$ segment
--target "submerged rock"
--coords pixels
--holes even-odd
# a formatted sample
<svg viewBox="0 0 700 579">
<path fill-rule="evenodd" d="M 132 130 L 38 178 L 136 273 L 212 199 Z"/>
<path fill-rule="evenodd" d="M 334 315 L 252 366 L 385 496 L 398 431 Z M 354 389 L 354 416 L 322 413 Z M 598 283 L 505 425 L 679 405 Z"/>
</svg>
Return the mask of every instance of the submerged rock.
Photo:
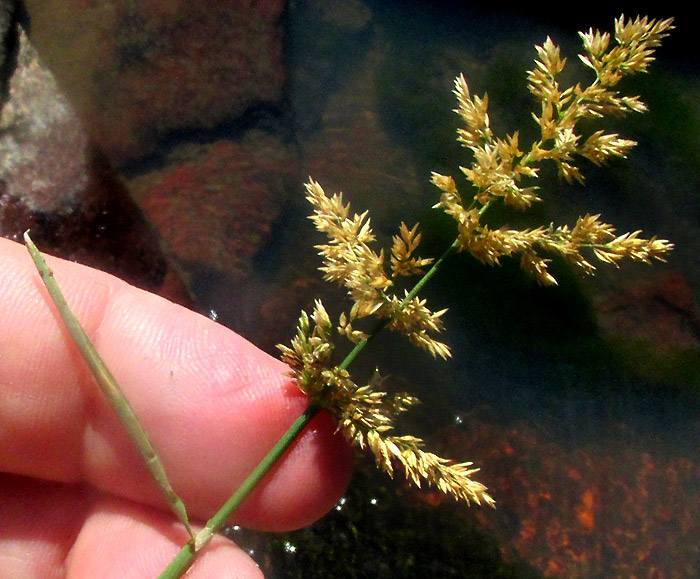
<svg viewBox="0 0 700 579">
<path fill-rule="evenodd" d="M 240 142 L 224 139 L 202 144 L 185 144 L 174 150 L 161 168 L 130 180 L 130 187 L 146 214 L 159 230 L 171 253 L 181 266 L 224 272 L 234 277 L 250 271 L 252 258 L 268 243 L 273 225 L 278 219 L 291 187 L 297 187 L 298 172 L 296 159 L 280 138 L 253 130 Z"/>
<path fill-rule="evenodd" d="M 608 333 L 629 338 L 644 340 L 660 348 L 671 346 L 685 348 L 700 349 L 700 312 L 695 303 L 691 285 L 680 272 L 671 270 L 660 276 L 651 275 L 642 280 L 635 280 L 617 291 L 601 298 L 598 305 L 599 322 L 602 329 Z"/>
<path fill-rule="evenodd" d="M 497 499 L 497 511 L 474 508 L 464 512 L 466 518 L 477 521 L 478 527 L 500 541 L 506 559 L 522 557 L 546 576 L 583 577 L 698 576 L 698 549 L 695 545 L 700 522 L 700 465 L 685 446 L 657 442 L 656 447 L 623 425 L 618 425 L 617 436 L 637 439 L 637 443 L 629 442 L 618 446 L 607 441 L 573 449 L 549 434 L 546 428 L 515 422 L 506 427 L 488 417 L 488 412 L 482 409 L 466 415 L 459 425 L 443 431 L 437 445 L 442 455 L 468 457 L 485 468 L 478 475 Z"/>
<path fill-rule="evenodd" d="M 0 120 L 0 235 L 18 241 L 25 230 L 31 229 L 34 240 L 41 250 L 105 270 L 149 291 L 160 291 L 167 282 L 171 298 L 188 303 L 185 294 L 176 282 L 159 247 L 158 237 L 131 198 L 115 171 L 92 144 L 72 106 L 58 88 L 51 73 L 46 70 L 23 31 L 19 33 L 20 44 L 16 68 L 9 84 L 9 99 L 3 108 Z"/>
<path fill-rule="evenodd" d="M 286 0 L 267 0 L 243 3 L 233 0 L 214 2 L 184 2 L 180 0 L 134 2 L 65 0 L 49 2 L 26 0 L 26 6 L 32 22 L 32 41 L 78 110 L 95 142 L 115 165 L 139 159 L 157 148 L 163 139 L 174 131 L 211 129 L 228 120 L 239 118 L 252 107 L 281 100 L 286 77 L 283 63 L 282 22 Z"/>
</svg>

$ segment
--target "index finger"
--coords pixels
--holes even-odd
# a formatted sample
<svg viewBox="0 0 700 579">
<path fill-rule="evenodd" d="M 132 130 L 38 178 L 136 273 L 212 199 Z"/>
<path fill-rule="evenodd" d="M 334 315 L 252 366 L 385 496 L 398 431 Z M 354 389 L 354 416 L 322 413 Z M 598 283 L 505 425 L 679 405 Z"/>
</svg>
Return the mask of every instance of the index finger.
<svg viewBox="0 0 700 579">
<path fill-rule="evenodd" d="M 193 516 L 206 517 L 212 515 L 305 407 L 307 402 L 285 375 L 285 366 L 221 325 L 104 273 L 58 259 L 48 260 L 73 310 L 127 396 L 161 456 L 171 482 Z M 104 401 L 52 305 L 25 250 L 18 244 L 0 239 L 0 315 L 5 329 L 0 339 L 0 470 L 65 482 L 86 481 L 100 489 L 146 503 L 162 505 L 160 495 L 109 406 Z M 342 491 L 350 474 L 350 454 L 327 415 L 317 417 L 286 457 L 239 511 L 237 521 L 265 528 L 291 528 L 310 522 L 330 507 Z"/>
</svg>

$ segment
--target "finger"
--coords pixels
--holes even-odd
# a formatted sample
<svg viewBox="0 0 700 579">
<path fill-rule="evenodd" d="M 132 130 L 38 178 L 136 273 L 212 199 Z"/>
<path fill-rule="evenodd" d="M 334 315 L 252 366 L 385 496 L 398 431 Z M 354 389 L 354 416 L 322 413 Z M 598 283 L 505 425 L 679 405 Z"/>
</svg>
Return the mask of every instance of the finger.
<svg viewBox="0 0 700 579">
<path fill-rule="evenodd" d="M 66 561 L 66 575 L 68 579 L 89 578 L 120 579 L 125 577 L 151 579 L 159 576 L 189 539 L 184 527 L 175 523 L 173 517 L 153 508 L 112 497 L 97 502 L 88 517 Z M 241 549 L 230 541 L 217 535 L 197 559 L 186 577 L 194 579 L 226 578 L 235 579 L 262 578 L 262 573 L 254 561 Z"/>
<path fill-rule="evenodd" d="M 63 569 L 65 559 L 82 525 L 90 504 L 88 496 L 80 487 L 4 474 L 0 474 L 0 577 L 12 577 L 56 579 L 65 577 Z"/>
<path fill-rule="evenodd" d="M 285 366 L 224 327 L 104 273 L 58 259 L 48 260 L 70 305 L 141 419 L 164 463 L 172 484 L 194 516 L 205 517 L 212 515 L 308 404 L 285 374 Z M 104 491 L 151 504 L 163 504 L 140 459 L 99 390 L 58 317 L 23 246 L 0 239 L 0 319 L 7 321 L 0 342 L 0 470 L 65 482 L 86 481 Z M 319 414 L 274 472 L 239 511 L 237 521 L 265 528 L 290 528 L 311 522 L 331 506 L 346 486 L 352 457 L 328 416 Z"/>
<path fill-rule="evenodd" d="M 188 540 L 187 532 L 168 514 L 155 508 L 92 492 L 80 486 L 44 481 L 11 475 L 0 475 L 0 563 L 1 577 L 20 577 L 28 579 L 78 578 L 153 578 L 159 575 Z M 190 570 L 188 578 L 258 578 L 262 576 L 255 563 L 236 545 L 221 537 L 215 537 Z"/>
</svg>

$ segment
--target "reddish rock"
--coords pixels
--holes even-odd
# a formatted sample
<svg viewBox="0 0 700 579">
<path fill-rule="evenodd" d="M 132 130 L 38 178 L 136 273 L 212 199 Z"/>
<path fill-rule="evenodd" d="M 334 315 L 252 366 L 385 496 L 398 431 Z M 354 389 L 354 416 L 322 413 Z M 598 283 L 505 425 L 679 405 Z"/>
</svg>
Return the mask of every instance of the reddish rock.
<svg viewBox="0 0 700 579">
<path fill-rule="evenodd" d="M 627 338 L 642 339 L 659 346 L 672 346 L 686 348 L 700 348 L 700 311 L 695 303 L 692 288 L 684 277 L 678 271 L 668 271 L 662 275 L 633 281 L 617 292 L 602 297 L 598 305 L 599 322 L 601 329 L 612 334 L 623 336 Z"/>
<path fill-rule="evenodd" d="M 25 4 L 32 23 L 32 41 L 78 110 L 95 142 L 112 162 L 119 164 L 139 158 L 155 149 L 163 137 L 175 131 L 208 129 L 239 117 L 253 106 L 280 102 L 286 77 L 283 65 L 282 22 L 286 0 L 187 2 L 180 0 L 150 0 L 141 2 L 62 0 L 50 2 L 27 0 Z"/>
<path fill-rule="evenodd" d="M 296 160 L 287 147 L 280 139 L 258 132 L 251 132 L 240 143 L 224 140 L 201 145 L 186 145 L 173 152 L 173 162 L 165 167 L 132 180 L 131 186 L 143 209 L 157 227 L 174 257 L 184 266 L 196 266 L 240 276 L 249 270 L 252 259 L 269 240 L 272 225 L 279 217 L 288 192 L 293 188 L 301 192 Z"/>
<path fill-rule="evenodd" d="M 526 424 L 516 423 L 506 427 L 473 415 L 464 419 L 462 425 L 445 432 L 436 445 L 441 454 L 474 461 L 482 469 L 475 477 L 488 486 L 497 504 L 497 510 L 471 508 L 464 515 L 475 518 L 482 528 L 499 539 L 506 555 L 517 554 L 551 577 L 647 577 L 653 569 L 658 577 L 691 577 L 700 573 L 697 563 L 700 552 L 696 539 L 700 531 L 700 462 L 676 449 L 671 453 L 658 449 L 644 449 L 642 440 L 638 446 L 598 445 L 573 449 L 553 441 L 541 432 Z"/>
</svg>

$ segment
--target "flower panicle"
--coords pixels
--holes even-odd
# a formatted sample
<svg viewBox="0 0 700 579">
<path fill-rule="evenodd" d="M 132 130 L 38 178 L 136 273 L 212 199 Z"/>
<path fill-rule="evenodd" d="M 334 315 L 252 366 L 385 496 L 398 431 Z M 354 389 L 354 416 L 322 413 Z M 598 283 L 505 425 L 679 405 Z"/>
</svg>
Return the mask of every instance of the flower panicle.
<svg viewBox="0 0 700 579">
<path fill-rule="evenodd" d="M 651 20 L 647 17 L 637 17 L 633 20 L 627 19 L 622 15 L 614 23 L 614 39 L 617 45 L 610 48 L 611 37 L 609 33 L 602 33 L 591 29 L 587 32 L 578 32 L 584 44 L 585 54 L 579 56 L 582 62 L 596 72 L 597 77 L 604 86 L 614 86 L 624 76 L 629 74 L 647 71 L 648 67 L 654 59 L 654 49 L 660 45 L 663 38 L 667 36 L 674 27 L 672 18 L 661 20 Z"/>
<path fill-rule="evenodd" d="M 636 142 L 599 129 L 585 138 L 577 131 L 579 120 L 646 111 L 646 106 L 638 97 L 621 95 L 615 87 L 623 76 L 646 71 L 662 38 L 673 28 L 671 20 L 651 20 L 645 17 L 627 21 L 623 16 L 616 20 L 614 35 L 591 30 L 580 34 L 585 51 L 579 59 L 596 74 L 590 85 L 562 87 L 558 79 L 567 62 L 558 46 L 549 37 L 536 50 L 535 67 L 527 73 L 528 88 L 541 107 L 533 116 L 541 135 L 529 148 L 523 148 L 518 131 L 500 139 L 493 134 L 488 113 L 488 97 L 473 96 L 463 75 L 455 79 L 456 112 L 462 120 L 456 139 L 473 154 L 472 164 L 459 169 L 475 190 L 468 202 L 451 176 L 433 172 L 431 182 L 442 192 L 436 205 L 457 223 L 457 238 L 448 251 L 466 251 L 487 265 L 499 265 L 501 258 L 519 255 L 521 267 L 545 286 L 558 283 L 548 268 L 553 254 L 591 274 L 597 268 L 583 253 L 589 252 L 599 261 L 617 266 L 622 259 L 641 261 L 663 260 L 674 244 L 655 236 L 645 240 L 640 231 L 618 234 L 613 226 L 592 213 L 579 217 L 573 226 L 548 224 L 526 229 L 493 226 L 482 221 L 484 213 L 497 201 L 523 211 L 541 200 L 536 183 L 542 161 L 554 162 L 562 179 L 584 183 L 577 161 L 578 156 L 600 165 L 615 157 L 625 157 Z M 310 179 L 306 185 L 307 197 L 314 209 L 310 219 L 329 240 L 316 246 L 323 259 L 324 278 L 344 286 L 354 305 L 333 324 L 321 302 L 317 301 L 310 316 L 303 311 L 291 346 L 278 346 L 297 384 L 315 403 L 330 410 L 340 430 L 356 447 L 371 451 L 379 468 L 391 476 L 401 469 L 409 481 L 419 487 L 426 482 L 462 501 L 495 506 L 485 487 L 470 477 L 478 471 L 470 462 L 454 462 L 424 450 L 424 441 L 414 436 L 394 434 L 396 416 L 418 403 L 417 399 L 404 392 L 389 395 L 383 388 L 385 381 L 377 372 L 367 384 L 358 387 L 346 368 L 356 352 L 373 336 L 353 327 L 355 320 L 373 315 L 381 320 L 381 327 L 396 329 L 435 357 L 448 358 L 451 350 L 433 337 L 443 329 L 441 318 L 445 310 L 433 312 L 416 294 L 441 262 L 415 256 L 422 235 L 402 222 L 389 250 L 376 252 L 371 245 L 375 240 L 367 212 L 353 215 L 340 193 L 328 197 L 318 183 Z M 340 334 L 358 346 L 339 366 L 333 364 L 334 338 Z M 401 276 L 424 275 L 412 291 L 399 298 L 393 288 Z"/>
<path fill-rule="evenodd" d="M 434 259 L 428 258 L 419 258 L 413 257 L 413 253 L 417 248 L 421 239 L 421 234 L 417 232 L 418 224 L 416 224 L 409 230 L 405 223 L 401 222 L 399 234 L 393 237 L 393 244 L 391 252 L 391 259 L 392 277 L 418 275 L 424 273 L 424 268 L 432 263 Z"/>
<path fill-rule="evenodd" d="M 495 507 L 495 502 L 483 484 L 471 479 L 472 475 L 480 470 L 473 467 L 471 462 L 457 463 L 423 450 L 423 440 L 412 436 L 387 436 L 371 430 L 367 434 L 359 433 L 355 435 L 359 446 L 369 448 L 373 454 L 378 467 L 393 477 L 395 465 L 401 466 L 407 479 L 420 489 L 425 481 L 444 493 L 464 502 Z"/>
<path fill-rule="evenodd" d="M 535 67 L 527 73 L 528 88 L 540 105 L 540 112 L 532 114 L 540 129 L 540 138 L 523 152 L 517 132 L 500 139 L 491 132 L 487 109 L 488 97 L 472 96 L 463 74 L 456 78 L 454 92 L 463 126 L 458 129 L 457 140 L 471 151 L 473 158 L 471 165 L 459 169 L 475 190 L 470 202 L 459 192 L 453 177 L 433 173 L 431 182 L 441 190 L 440 201 L 435 205 L 454 219 L 457 225 L 457 250 L 467 251 L 485 264 L 498 265 L 503 257 L 519 254 L 521 267 L 544 285 L 555 285 L 556 280 L 547 269 L 551 259 L 541 253 L 557 254 L 588 273 L 593 273 L 596 267 L 580 252 L 588 250 L 600 261 L 618 266 L 622 258 L 650 263 L 652 259 L 663 260 L 674 245 L 664 239 L 640 237 L 639 231 L 614 237 L 612 225 L 601 223 L 596 216 L 582 216 L 574 228 L 547 226 L 522 230 L 505 227 L 494 228 L 482 222 L 482 216 L 493 203 L 500 202 L 523 211 L 541 200 L 536 183 L 540 164 L 547 160 L 555 163 L 560 177 L 569 182 L 584 182 L 583 174 L 577 165 L 577 158 L 584 158 L 599 166 L 615 157 L 624 158 L 637 142 L 598 129 L 584 139 L 577 127 L 579 120 L 646 111 L 646 105 L 636 96 L 621 95 L 615 87 L 623 76 L 647 71 L 655 50 L 673 27 L 673 19 L 660 20 L 638 17 L 632 20 L 622 16 L 615 21 L 614 35 L 591 30 L 580 33 L 584 50 L 579 59 L 597 75 L 588 87 L 577 84 L 563 89 L 558 79 L 567 62 L 558 46 L 548 37 L 542 45 L 536 47 Z"/>
</svg>

